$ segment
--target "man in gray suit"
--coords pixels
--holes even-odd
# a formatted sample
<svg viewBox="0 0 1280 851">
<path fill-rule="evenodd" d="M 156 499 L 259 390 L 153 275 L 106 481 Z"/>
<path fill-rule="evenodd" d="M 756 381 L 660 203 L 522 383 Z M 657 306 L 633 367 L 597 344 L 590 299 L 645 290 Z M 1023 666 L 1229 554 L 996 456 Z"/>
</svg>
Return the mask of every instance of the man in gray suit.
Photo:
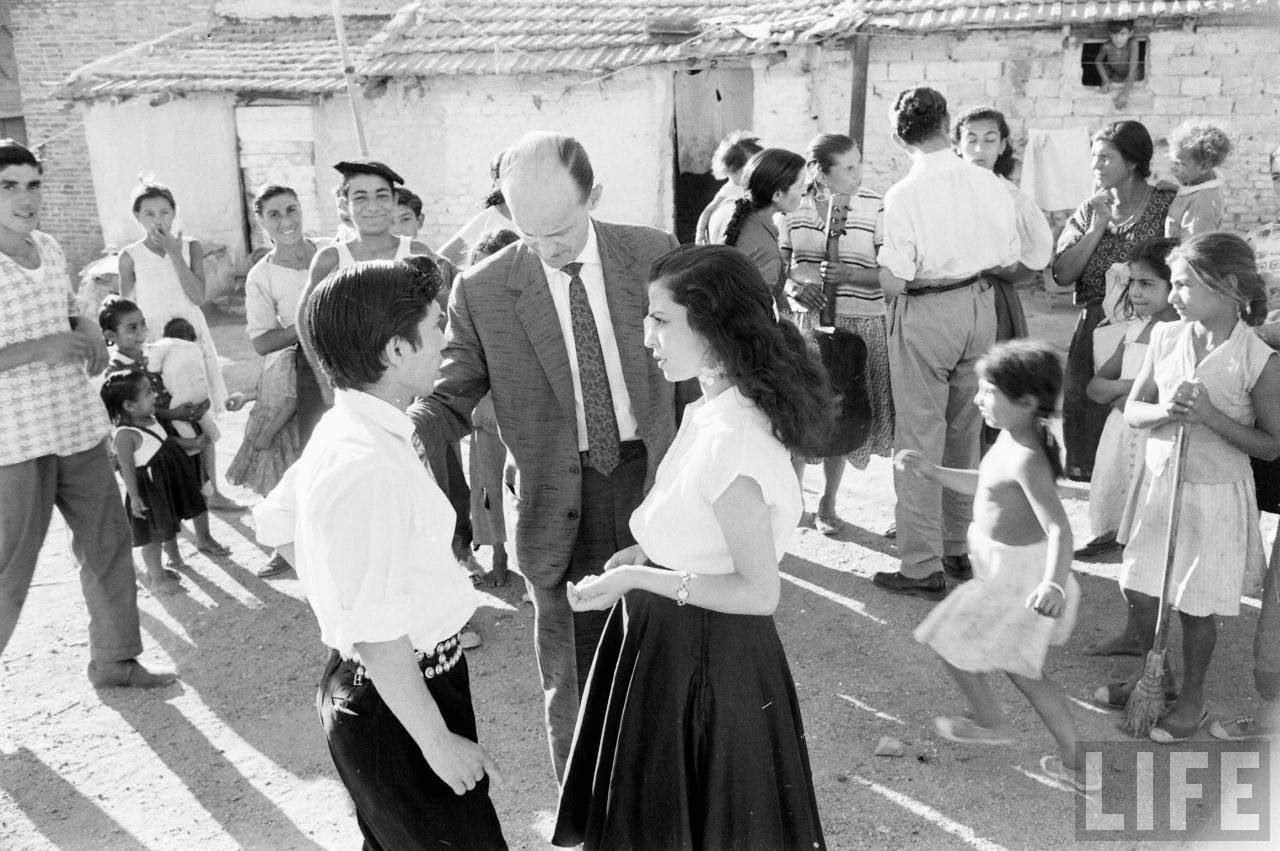
<svg viewBox="0 0 1280 851">
<path fill-rule="evenodd" d="M 450 297 L 444 364 L 433 394 L 409 410 L 423 444 L 457 439 L 470 431 L 470 413 L 481 397 L 491 390 L 499 432 L 515 463 L 507 472 L 507 497 L 514 503 L 516 559 L 530 587 L 535 607 L 537 653 L 545 696 L 548 731 L 555 774 L 561 777 L 573 736 L 579 702 L 606 613 L 574 613 L 567 604 L 566 583 L 596 572 L 612 554 L 634 543 L 628 524 L 674 435 L 673 392 L 643 344 L 643 320 L 648 308 L 647 277 L 652 262 L 677 245 L 672 236 L 652 228 L 598 223 L 589 216 L 601 194 L 584 148 L 573 138 L 551 133 L 529 133 L 504 154 L 500 185 L 522 239 L 460 275 Z"/>
</svg>

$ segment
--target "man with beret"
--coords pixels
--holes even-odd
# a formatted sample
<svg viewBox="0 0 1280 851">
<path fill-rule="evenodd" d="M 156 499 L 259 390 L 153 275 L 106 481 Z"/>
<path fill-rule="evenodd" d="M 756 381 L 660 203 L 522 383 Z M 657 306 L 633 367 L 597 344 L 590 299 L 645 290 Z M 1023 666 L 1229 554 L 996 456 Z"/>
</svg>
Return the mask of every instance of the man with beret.
<svg viewBox="0 0 1280 851">
<path fill-rule="evenodd" d="M 515 464 L 507 469 L 507 500 L 514 505 L 516 557 L 535 605 L 535 646 L 542 679 L 554 771 L 561 777 L 573 737 L 579 701 L 605 619 L 605 612 L 573 613 L 566 597 L 566 583 L 599 571 L 610 555 L 634 543 L 628 524 L 674 435 L 673 391 L 642 342 L 651 263 L 677 245 L 670 235 L 652 228 L 596 222 L 590 215 L 601 193 L 585 150 L 576 139 L 553 133 L 529 133 L 505 153 L 500 168 L 501 189 L 522 239 L 463 272 L 451 294 L 443 366 L 433 394 L 409 409 L 423 444 L 468 434 L 473 407 L 490 390 L 499 430 Z"/>
<path fill-rule="evenodd" d="M 297 324 L 299 331 L 300 353 L 305 355 L 305 363 L 299 359 L 297 411 L 301 441 L 305 443 L 323 413 L 332 403 L 333 393 L 327 381 L 317 379 L 321 374 L 306 334 L 305 306 L 309 295 L 316 285 L 333 271 L 362 261 L 403 259 L 411 255 L 436 256 L 425 244 L 409 238 L 396 236 L 392 231 L 397 187 L 404 182 L 400 175 L 383 163 L 369 159 L 339 161 L 333 168 L 342 175 L 339 191 L 357 232 L 355 237 L 346 241 L 337 241 L 317 252 L 312 261 L 308 284 L 299 300 Z M 445 261 L 439 261 L 446 290 L 457 270 Z"/>
</svg>

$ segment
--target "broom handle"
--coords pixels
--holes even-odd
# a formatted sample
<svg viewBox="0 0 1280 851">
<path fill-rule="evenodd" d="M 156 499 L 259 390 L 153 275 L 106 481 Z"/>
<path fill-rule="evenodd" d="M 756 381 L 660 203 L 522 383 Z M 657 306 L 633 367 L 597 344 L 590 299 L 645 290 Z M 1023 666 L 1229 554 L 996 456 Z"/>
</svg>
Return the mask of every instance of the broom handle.
<svg viewBox="0 0 1280 851">
<path fill-rule="evenodd" d="M 1176 537 L 1180 511 L 1183 469 L 1188 449 L 1188 442 L 1185 425 L 1179 422 L 1174 437 L 1175 449 L 1172 473 L 1173 481 L 1172 493 L 1165 539 L 1165 562 L 1156 629 L 1152 650 L 1164 650 L 1169 624 L 1169 588 L 1176 551 Z"/>
</svg>

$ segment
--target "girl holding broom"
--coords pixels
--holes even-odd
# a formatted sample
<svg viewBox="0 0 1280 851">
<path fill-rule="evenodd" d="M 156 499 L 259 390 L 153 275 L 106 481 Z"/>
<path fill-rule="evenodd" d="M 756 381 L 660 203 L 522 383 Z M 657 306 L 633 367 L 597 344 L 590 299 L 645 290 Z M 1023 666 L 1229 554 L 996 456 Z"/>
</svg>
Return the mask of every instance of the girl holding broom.
<svg viewBox="0 0 1280 851">
<path fill-rule="evenodd" d="M 987 673 L 1003 671 L 1027 698 L 1055 738 L 1059 751 L 1040 760 L 1044 774 L 1088 792 L 1101 788 L 1101 774 L 1076 763 L 1077 732 L 1061 687 L 1042 673 L 1049 646 L 1064 644 L 1072 628 L 1081 592 L 1071 573 L 1072 537 L 1067 517 L 1056 491 L 1056 479 L 1062 476 L 1061 462 L 1045 421 L 1057 407 L 1064 372 L 1055 352 L 1043 343 L 1014 339 L 997 345 L 977 363 L 978 391 L 974 400 L 987 424 L 1002 430 L 976 471 L 938 467 L 913 450 L 902 450 L 894 460 L 899 469 L 929 479 L 949 489 L 974 496 L 974 519 L 967 536 L 976 578 L 956 588 L 915 630 L 915 638 L 936 651 L 971 705 L 968 715 L 935 718 L 935 729 L 946 739 L 967 744 L 1010 744 L 1014 737 L 987 679 Z"/>
<path fill-rule="evenodd" d="M 1246 577 L 1259 578 L 1265 565 L 1250 455 L 1272 460 L 1280 454 L 1280 358 L 1250 329 L 1265 318 L 1265 294 L 1252 251 L 1241 237 L 1220 231 L 1194 236 L 1170 254 L 1171 288 L 1169 299 L 1182 321 L 1158 325 L 1152 330 L 1147 357 L 1133 385 L 1124 414 L 1129 426 L 1149 430 L 1143 483 L 1130 525 L 1120 581 L 1148 646 L 1154 636 L 1163 585 L 1167 582 L 1169 605 L 1179 613 L 1182 629 L 1184 680 L 1179 698 L 1150 730 L 1150 738 L 1163 744 L 1190 739 L 1209 717 L 1203 687 L 1217 637 L 1216 616 L 1235 616 Z M 1141 671 L 1128 680 L 1099 688 L 1095 698 L 1112 705 L 1125 705 Z M 1175 498 L 1178 509 L 1172 556 L 1166 576 L 1166 523 Z M 1172 481 L 1179 426 L 1187 445 L 1180 483 Z"/>
</svg>

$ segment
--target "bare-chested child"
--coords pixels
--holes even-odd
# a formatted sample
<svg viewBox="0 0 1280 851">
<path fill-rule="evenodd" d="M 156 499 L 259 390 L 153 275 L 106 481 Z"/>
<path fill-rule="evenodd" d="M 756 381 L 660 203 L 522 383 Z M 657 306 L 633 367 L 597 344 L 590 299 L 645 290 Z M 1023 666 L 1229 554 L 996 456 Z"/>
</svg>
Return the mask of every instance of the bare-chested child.
<svg viewBox="0 0 1280 851">
<path fill-rule="evenodd" d="M 1057 741 L 1058 753 L 1044 756 L 1040 763 L 1044 774 L 1088 792 L 1100 788 L 1100 774 L 1076 763 L 1076 728 L 1061 687 L 1042 673 L 1049 646 L 1065 643 L 1073 625 L 1081 592 L 1071 573 L 1072 537 L 1068 519 L 1057 495 L 1056 480 L 1063 474 L 1057 450 L 1044 421 L 1055 411 L 1062 384 L 1062 368 L 1056 353 L 1043 343 L 1019 339 L 997 345 L 978 362 L 979 389 L 974 400 L 987 424 L 1003 430 L 977 470 L 943 468 L 908 449 L 894 459 L 899 468 L 932 480 L 946 488 L 975 496 L 968 540 L 976 578 L 956 588 L 916 629 L 915 637 L 938 653 L 970 704 L 969 714 L 935 718 L 935 727 L 942 737 L 965 744 L 1010 744 L 1014 735 L 985 677 L 991 672 L 1003 671 L 1030 702 Z"/>
</svg>

